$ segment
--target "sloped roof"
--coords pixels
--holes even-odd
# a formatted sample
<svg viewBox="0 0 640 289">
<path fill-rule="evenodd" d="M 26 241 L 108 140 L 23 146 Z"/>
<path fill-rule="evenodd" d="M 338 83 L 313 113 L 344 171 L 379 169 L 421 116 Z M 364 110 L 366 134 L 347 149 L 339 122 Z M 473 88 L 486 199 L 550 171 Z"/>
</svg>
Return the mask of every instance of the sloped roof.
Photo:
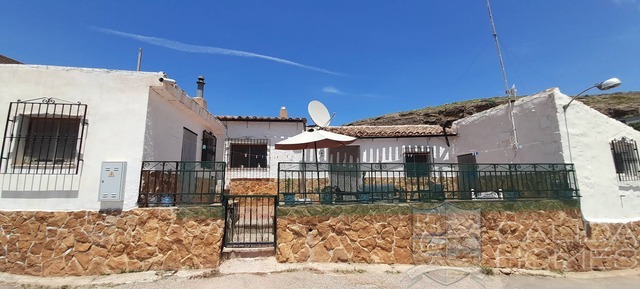
<svg viewBox="0 0 640 289">
<path fill-rule="evenodd" d="M 439 136 L 444 135 L 442 127 L 437 125 L 397 125 L 393 126 L 334 126 L 323 128 L 326 130 L 332 132 L 359 138 L 379 138 L 408 137 Z M 446 130 L 447 135 L 455 135 L 455 133 L 452 129 L 448 128 Z"/>
<path fill-rule="evenodd" d="M 23 64 L 23 63 L 13 59 L 0 54 L 0 64 Z"/>
<path fill-rule="evenodd" d="M 306 118 L 287 118 L 271 117 L 249 116 L 217 116 L 217 118 L 221 121 L 256 121 L 261 122 L 259 121 L 279 122 L 277 121 L 284 122 L 302 122 L 306 123 L 307 122 Z"/>
</svg>

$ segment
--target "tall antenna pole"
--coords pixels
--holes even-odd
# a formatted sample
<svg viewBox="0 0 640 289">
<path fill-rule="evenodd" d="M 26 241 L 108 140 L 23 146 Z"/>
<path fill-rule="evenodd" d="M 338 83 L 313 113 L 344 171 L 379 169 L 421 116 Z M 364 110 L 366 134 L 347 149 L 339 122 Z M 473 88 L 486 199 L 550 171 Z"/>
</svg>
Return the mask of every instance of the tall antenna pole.
<svg viewBox="0 0 640 289">
<path fill-rule="evenodd" d="M 141 69 L 142 57 L 142 53 L 143 49 L 141 48 L 139 48 L 139 51 L 137 65 L 137 71 L 140 71 Z"/>
<path fill-rule="evenodd" d="M 514 103 L 516 95 L 516 91 L 515 84 L 511 89 L 509 86 L 506 71 L 501 53 L 498 37 L 494 22 L 491 8 L 489 0 L 486 0 L 491 25 L 496 46 L 501 68 L 505 87 L 507 96 L 511 100 L 508 102 L 509 112 L 509 117 L 511 122 L 512 130 L 512 137 L 511 141 L 512 149 L 517 152 L 520 147 L 521 147 L 518 141 L 516 123 L 513 111 L 514 107 L 513 101 Z M 513 158 L 509 161 L 512 162 Z"/>
<path fill-rule="evenodd" d="M 509 88 L 509 86 L 507 78 L 506 71 L 501 53 L 499 42 L 492 14 L 492 12 L 489 0 L 486 0 L 491 25 L 496 46 L 499 59 L 502 72 L 507 95 L 507 96 L 511 97 L 511 96 L 515 97 L 515 87 L 512 89 Z"/>
</svg>

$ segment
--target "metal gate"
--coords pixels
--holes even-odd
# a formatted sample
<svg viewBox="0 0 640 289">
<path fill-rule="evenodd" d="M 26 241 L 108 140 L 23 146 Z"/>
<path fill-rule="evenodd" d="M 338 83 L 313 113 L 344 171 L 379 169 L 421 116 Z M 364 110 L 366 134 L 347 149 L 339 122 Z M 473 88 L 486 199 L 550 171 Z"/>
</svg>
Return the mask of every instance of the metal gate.
<svg viewBox="0 0 640 289">
<path fill-rule="evenodd" d="M 276 216 L 277 196 L 232 195 L 225 195 L 223 199 L 225 210 L 225 218 L 224 247 L 263 247 L 272 246 L 275 248 L 276 241 L 275 237 L 276 227 Z"/>
</svg>

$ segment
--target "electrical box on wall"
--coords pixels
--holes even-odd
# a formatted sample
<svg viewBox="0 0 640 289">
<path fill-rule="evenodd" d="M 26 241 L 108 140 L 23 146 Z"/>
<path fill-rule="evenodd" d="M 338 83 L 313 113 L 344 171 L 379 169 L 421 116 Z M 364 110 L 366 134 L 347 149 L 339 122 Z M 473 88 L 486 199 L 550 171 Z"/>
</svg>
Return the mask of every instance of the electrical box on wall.
<svg viewBox="0 0 640 289">
<path fill-rule="evenodd" d="M 103 162 L 101 168 L 101 173 L 99 193 L 99 201 L 122 201 L 124 196 L 124 186 L 126 167 L 126 162 Z"/>
</svg>

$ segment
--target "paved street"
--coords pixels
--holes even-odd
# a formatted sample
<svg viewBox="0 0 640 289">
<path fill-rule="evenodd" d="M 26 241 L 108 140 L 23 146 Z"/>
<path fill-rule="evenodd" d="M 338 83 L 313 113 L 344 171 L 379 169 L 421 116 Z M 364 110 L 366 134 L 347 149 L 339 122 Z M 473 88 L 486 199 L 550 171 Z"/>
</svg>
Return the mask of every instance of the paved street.
<svg viewBox="0 0 640 289">
<path fill-rule="evenodd" d="M 426 277 L 413 279 L 403 273 L 349 272 L 350 271 L 338 272 L 332 271 L 326 272 L 300 271 L 302 272 L 291 272 L 264 274 L 239 274 L 208 278 L 186 280 L 177 278 L 170 278 L 152 283 L 140 284 L 127 284 L 114 287 L 108 286 L 98 288 L 140 289 L 145 288 L 163 289 L 184 288 L 261 288 L 272 289 L 325 288 L 329 289 L 364 288 L 378 288 L 382 289 L 391 288 L 463 288 L 468 289 L 475 288 L 561 288 L 565 289 L 606 288 L 638 288 L 640 283 L 640 275 L 611 278 L 593 279 L 578 279 L 526 276 L 503 276 L 479 278 L 465 278 L 452 284 L 442 283 Z"/>
<path fill-rule="evenodd" d="M 566 288 L 570 289 L 601 288 L 638 288 L 640 283 L 640 270 L 603 272 L 569 273 L 562 275 L 546 272 L 522 271 L 509 275 L 497 273 L 492 276 L 482 274 L 478 268 L 457 268 L 426 266 L 395 265 L 341 264 L 326 263 L 286 264 L 277 263 L 273 258 L 226 260 L 218 271 L 206 270 L 195 270 L 172 272 L 143 272 L 104 276 L 41 278 L 0 273 L 0 289 L 93 288 L 141 289 L 145 288 L 164 289 L 187 288 L 191 289 L 210 288 L 254 288 L 277 289 L 324 288 L 331 289 L 354 288 L 463 288 L 467 289 L 484 288 Z"/>
</svg>

